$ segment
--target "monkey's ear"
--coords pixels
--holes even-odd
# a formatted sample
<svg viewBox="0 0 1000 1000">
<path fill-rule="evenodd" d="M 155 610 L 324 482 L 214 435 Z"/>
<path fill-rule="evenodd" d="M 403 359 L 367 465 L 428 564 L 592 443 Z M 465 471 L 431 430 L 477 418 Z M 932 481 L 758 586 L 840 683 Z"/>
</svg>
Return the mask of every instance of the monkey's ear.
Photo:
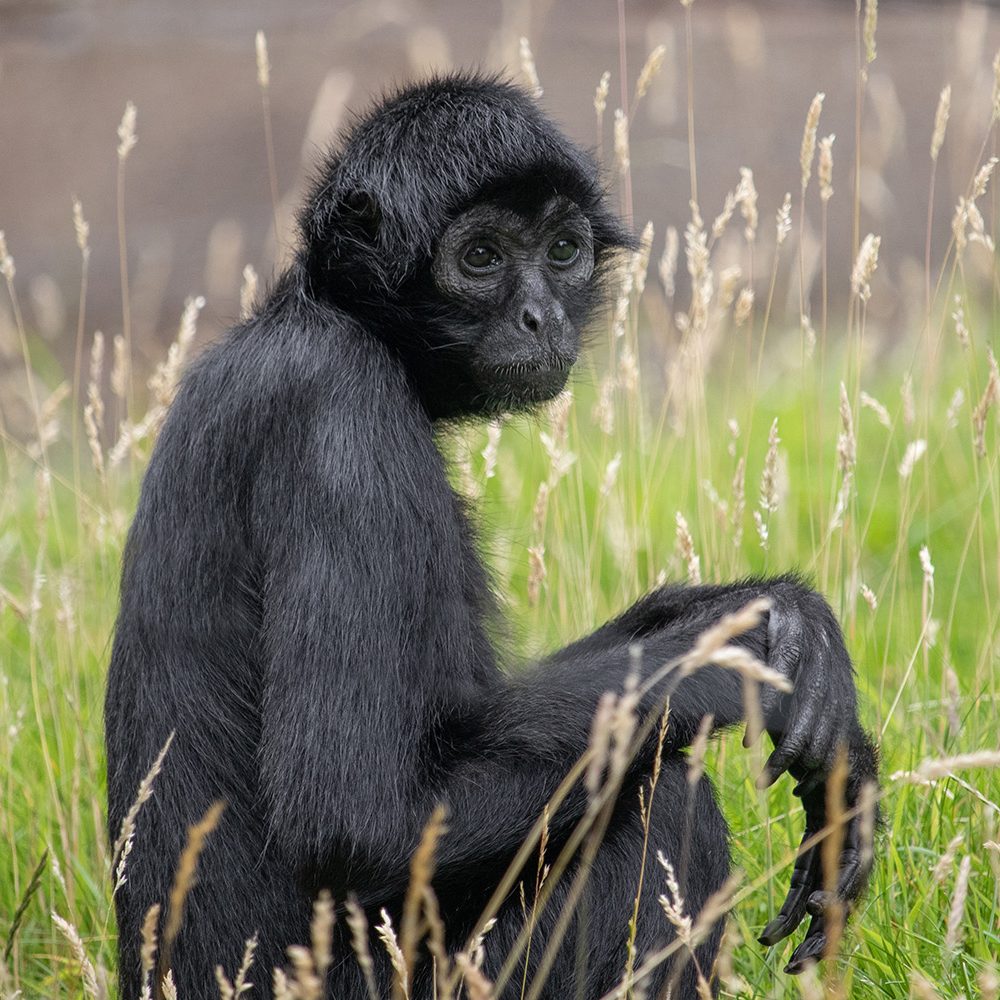
<svg viewBox="0 0 1000 1000">
<path fill-rule="evenodd" d="M 377 237 L 381 222 L 382 214 L 377 201 L 371 194 L 360 190 L 353 190 L 346 195 L 341 202 L 344 222 L 368 242 L 373 243 Z"/>
</svg>

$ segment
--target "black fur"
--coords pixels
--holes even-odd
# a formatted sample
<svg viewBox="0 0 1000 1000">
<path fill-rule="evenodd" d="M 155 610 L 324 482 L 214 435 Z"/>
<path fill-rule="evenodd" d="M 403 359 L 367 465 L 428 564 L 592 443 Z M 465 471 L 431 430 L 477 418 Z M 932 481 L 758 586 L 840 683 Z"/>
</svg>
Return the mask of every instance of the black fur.
<svg viewBox="0 0 1000 1000">
<path fill-rule="evenodd" d="M 182 1000 L 215 996 L 214 965 L 234 976 L 247 937 L 259 932 L 254 996 L 270 997 L 270 967 L 283 963 L 287 945 L 307 941 L 311 899 L 325 886 L 341 901 L 352 891 L 374 919 L 383 905 L 398 917 L 411 855 L 436 802 L 448 806 L 448 829 L 438 851 L 435 885 L 453 944 L 459 946 L 546 801 L 586 746 L 598 696 L 623 684 L 632 641 L 642 641 L 650 666 L 687 650 L 703 629 L 759 593 L 776 601 L 770 621 L 739 640 L 799 682 L 795 696 L 766 701 L 768 727 L 787 753 L 781 765 L 821 786 L 839 740 L 851 747 L 850 798 L 874 771 L 874 756 L 857 723 L 851 667 L 836 622 L 823 601 L 792 579 L 655 591 L 614 621 L 528 671 L 505 675 L 489 637 L 495 609 L 463 505 L 449 487 L 418 366 L 408 363 L 427 317 L 406 308 L 424 293 L 435 242 L 457 212 L 510 186 L 570 196 L 590 217 L 598 265 L 631 240 L 605 206 L 595 166 L 517 88 L 493 79 L 449 77 L 404 91 L 359 121 L 324 167 L 302 215 L 302 251 L 253 316 L 211 349 L 187 373 L 151 459 L 126 551 L 106 707 L 110 831 L 114 837 L 147 769 L 171 732 L 177 733 L 150 800 L 141 810 L 117 903 L 122 1000 L 139 996 L 139 926 L 152 903 L 165 904 L 189 826 L 220 798 L 227 807 L 205 850 L 171 962 Z M 728 874 L 727 830 L 707 780 L 688 792 L 682 755 L 707 712 L 721 728 L 742 718 L 742 686 L 732 673 L 712 665 L 684 680 L 673 694 L 664 770 L 652 813 L 651 848 L 690 859 L 683 874 L 688 907 L 695 911 Z M 651 749 L 634 763 L 590 879 L 588 895 L 546 988 L 545 997 L 598 997 L 620 977 L 642 849 L 635 791 L 651 766 Z M 495 973 L 522 924 L 520 903 L 511 897 L 487 941 L 487 972 Z M 343 930 L 329 996 L 348 1000 L 367 996 Z M 649 887 L 637 923 L 640 956 L 671 936 Z M 586 794 L 577 787 L 550 820 L 554 851 L 586 810 Z M 845 896 L 853 899 L 864 884 L 853 825 L 845 852 Z M 817 882 L 808 876 L 773 938 L 794 929 Z M 565 892 L 561 886 L 540 922 L 531 961 L 537 963 Z M 718 928 L 698 951 L 707 976 L 719 941 Z M 808 823 L 822 822 L 823 802 L 813 789 Z M 694 996 L 690 962 L 674 995 Z M 373 945 L 380 982 L 390 979 L 381 947 Z M 414 995 L 431 995 L 425 963 Z M 661 692 L 652 692 L 640 711 L 657 712 Z M 819 916 L 805 944 L 823 940 Z"/>
</svg>

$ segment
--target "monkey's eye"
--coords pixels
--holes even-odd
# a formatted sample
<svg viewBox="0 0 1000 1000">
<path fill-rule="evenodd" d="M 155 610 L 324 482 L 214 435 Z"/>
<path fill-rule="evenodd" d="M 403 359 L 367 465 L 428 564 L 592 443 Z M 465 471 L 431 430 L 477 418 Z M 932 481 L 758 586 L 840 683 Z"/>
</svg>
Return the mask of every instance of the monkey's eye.
<svg viewBox="0 0 1000 1000">
<path fill-rule="evenodd" d="M 493 248 L 485 244 L 477 244 L 470 248 L 466 253 L 463 259 L 466 265 L 475 270 L 487 270 L 498 266 L 503 262 L 500 254 Z"/>
<path fill-rule="evenodd" d="M 548 252 L 548 256 L 551 261 L 560 264 L 565 265 L 574 261 L 579 254 L 579 248 L 576 242 L 568 238 L 561 238 L 553 243 L 550 247 Z"/>
</svg>

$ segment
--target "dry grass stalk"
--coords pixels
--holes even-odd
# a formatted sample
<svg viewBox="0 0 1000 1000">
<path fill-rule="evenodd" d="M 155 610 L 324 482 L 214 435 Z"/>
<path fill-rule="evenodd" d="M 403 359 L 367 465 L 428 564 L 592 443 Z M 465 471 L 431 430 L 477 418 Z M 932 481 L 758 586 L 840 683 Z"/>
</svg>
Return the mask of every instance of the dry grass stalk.
<svg viewBox="0 0 1000 1000">
<path fill-rule="evenodd" d="M 502 418 L 498 418 L 489 422 L 487 429 L 487 442 L 481 454 L 484 461 L 484 479 L 488 480 L 494 477 L 496 470 L 498 450 L 503 426 Z"/>
<path fill-rule="evenodd" d="M 115 892 L 125 883 L 124 869 L 125 862 L 135 835 L 135 824 L 139 811 L 151 796 L 154 781 L 161 771 L 163 763 L 173 741 L 175 733 L 172 731 L 146 774 L 140 783 L 136 796 L 123 819 L 118 836 L 112 848 L 112 866 L 115 870 Z"/>
<path fill-rule="evenodd" d="M 383 921 L 376 927 L 376 934 L 383 943 L 395 973 L 394 988 L 398 985 L 404 997 L 408 999 L 408 984 L 410 979 L 405 960 L 393 927 L 390 915 L 386 909 L 382 908 L 380 912 Z"/>
<path fill-rule="evenodd" d="M 137 143 L 136 127 L 137 111 L 134 102 L 128 101 L 117 131 L 119 142 L 117 149 L 118 160 L 123 163 Z"/>
<path fill-rule="evenodd" d="M 949 403 L 945 416 L 945 422 L 946 426 L 953 429 L 958 426 L 958 413 L 965 402 L 965 394 L 963 388 L 957 387 Z"/>
<path fill-rule="evenodd" d="M 919 784 L 951 776 L 952 772 L 967 769 L 1000 767 L 1000 751 L 992 750 L 982 750 L 947 757 L 924 760 L 915 770 L 896 772 L 890 776 L 892 781 L 901 780 Z"/>
<path fill-rule="evenodd" d="M 991 349 L 989 355 L 990 374 L 983 394 L 972 415 L 974 434 L 974 443 L 976 452 L 981 458 L 986 456 L 986 450 L 985 433 L 988 413 L 995 404 L 1000 403 L 1000 368 L 998 368 L 997 360 Z"/>
<path fill-rule="evenodd" d="M 162 981 L 161 985 L 163 1000 L 178 1000 L 178 995 L 172 971 L 168 969 Z"/>
<path fill-rule="evenodd" d="M 181 318 L 176 338 L 169 348 L 166 359 L 158 365 L 156 371 L 149 379 L 148 386 L 158 404 L 165 410 L 172 403 L 187 354 L 196 333 L 198 316 L 205 305 L 204 297 L 187 297 Z"/>
<path fill-rule="evenodd" d="M 740 181 L 736 191 L 736 197 L 745 224 L 744 235 L 747 242 L 752 244 L 755 240 L 759 219 L 757 203 L 759 198 L 755 185 L 752 169 L 745 167 L 740 167 Z"/>
<path fill-rule="evenodd" d="M 310 926 L 311 943 L 313 960 L 318 978 L 323 981 L 332 963 L 333 932 L 335 923 L 335 912 L 332 897 L 329 891 L 324 889 L 319 894 L 313 905 L 313 914 Z"/>
<path fill-rule="evenodd" d="M 961 701 L 961 693 L 958 676 L 951 665 L 947 664 L 945 670 L 945 684 L 947 693 L 946 708 L 950 733 L 957 736 L 961 729 L 961 720 L 959 712 Z"/>
<path fill-rule="evenodd" d="M 1000 995 L 1000 979 L 994 966 L 989 965 L 979 974 L 978 981 L 981 992 L 981 1000 L 997 1000 Z"/>
<path fill-rule="evenodd" d="M 264 90 L 269 89 L 270 75 L 270 64 L 266 36 L 262 30 L 257 30 L 255 37 L 255 47 L 257 74 L 257 81 L 260 88 Z"/>
<path fill-rule="evenodd" d="M 528 39 L 522 36 L 519 40 L 519 54 L 521 69 L 528 82 L 532 94 L 536 100 L 541 98 L 544 92 L 540 82 L 534 57 Z"/>
<path fill-rule="evenodd" d="M 532 520 L 533 536 L 541 542 L 544 537 L 550 492 L 550 488 L 547 482 L 543 481 L 539 484 L 533 509 Z"/>
<path fill-rule="evenodd" d="M 876 611 L 878 606 L 878 600 L 874 591 L 866 584 L 862 583 L 860 586 L 860 593 L 872 612 Z"/>
<path fill-rule="evenodd" d="M 698 784 L 705 771 L 705 756 L 715 717 L 711 714 L 703 716 L 697 733 L 692 743 L 687 765 L 687 782 L 692 787 Z"/>
<path fill-rule="evenodd" d="M 994 79 L 992 95 L 992 122 L 1000 120 L 1000 51 L 998 51 L 994 59 L 992 64 Z"/>
<path fill-rule="evenodd" d="M 953 868 L 958 849 L 963 843 L 965 838 L 961 833 L 952 838 L 952 839 L 931 870 L 932 880 L 936 885 L 942 885 Z"/>
<path fill-rule="evenodd" d="M 630 166 L 629 131 L 629 120 L 622 109 L 616 109 L 614 115 L 614 147 L 617 165 L 620 172 L 623 176 L 628 173 Z"/>
<path fill-rule="evenodd" d="M 737 462 L 732 482 L 731 519 L 733 542 L 734 547 L 738 550 L 742 544 L 743 536 L 743 524 L 745 509 L 745 458 L 741 455 Z"/>
<path fill-rule="evenodd" d="M 605 71 L 602 75 L 595 91 L 594 104 L 595 112 L 597 116 L 599 125 L 603 118 L 606 108 L 610 84 L 610 71 Z"/>
<path fill-rule="evenodd" d="M 252 315 L 254 304 L 257 297 L 259 281 L 257 273 L 254 267 L 248 263 L 242 270 L 242 281 L 240 293 L 240 318 L 245 321 Z"/>
<path fill-rule="evenodd" d="M 908 371 L 904 374 L 901 386 L 902 410 L 903 423 L 908 427 L 914 425 L 916 418 L 916 408 L 914 395 L 912 374 Z"/>
<path fill-rule="evenodd" d="M 841 431 L 838 438 L 837 450 L 839 467 L 842 474 L 846 476 L 852 472 L 856 464 L 856 451 L 857 447 L 851 406 L 845 384 L 840 382 L 840 395 L 839 410 L 841 421 Z"/>
<path fill-rule="evenodd" d="M 676 288 L 676 273 L 679 251 L 679 240 L 677 228 L 669 226 L 666 231 L 665 245 L 658 267 L 658 272 L 668 303 L 672 302 L 675 296 Z"/>
<path fill-rule="evenodd" d="M 754 292 L 752 288 L 748 286 L 741 290 L 737 297 L 733 315 L 734 326 L 738 329 L 742 327 L 748 319 L 752 310 L 754 302 Z"/>
<path fill-rule="evenodd" d="M 936 111 L 930 150 L 931 159 L 936 162 L 945 137 L 948 122 L 950 114 L 951 94 L 951 88 L 950 84 L 942 89 Z"/>
<path fill-rule="evenodd" d="M 941 1000 L 940 996 L 929 981 L 919 973 L 914 971 L 910 977 L 910 987 L 911 995 L 917 1000 Z"/>
<path fill-rule="evenodd" d="M 667 50 L 665 45 L 659 44 L 649 54 L 640 72 L 637 83 L 635 97 L 633 103 L 633 113 L 635 108 L 648 91 L 654 79 L 661 71 Z"/>
<path fill-rule="evenodd" d="M 75 959 L 79 967 L 79 973 L 82 981 L 83 993 L 88 1000 L 105 1000 L 105 995 L 99 984 L 95 967 L 87 955 L 83 942 L 75 926 L 52 911 L 51 918 L 60 932 L 69 944 Z"/>
<path fill-rule="evenodd" d="M 863 36 L 866 54 L 866 62 L 870 65 L 875 59 L 877 54 L 876 45 L 876 36 L 878 5 L 878 0 L 865 0 L 865 8 L 863 30 Z"/>
<path fill-rule="evenodd" d="M 861 789 L 858 802 L 859 816 L 860 864 L 864 867 L 868 866 L 872 861 L 874 850 L 874 841 L 879 793 L 878 785 L 873 781 L 866 781 Z"/>
<path fill-rule="evenodd" d="M 759 506 L 764 513 L 769 515 L 777 511 L 780 503 L 778 483 L 778 446 L 781 440 L 778 434 L 778 421 L 776 417 L 772 423 L 768 438 L 768 447 L 761 479 Z"/>
<path fill-rule="evenodd" d="M 157 930 L 161 909 L 160 904 L 154 904 L 147 911 L 141 927 L 140 938 L 140 963 L 142 975 L 142 982 L 140 1000 L 152 1000 L 152 993 L 153 985 L 152 978 L 155 965 L 155 958 L 158 945 L 157 938 Z"/>
<path fill-rule="evenodd" d="M 881 238 L 870 233 L 864 238 L 851 275 L 851 285 L 853 293 L 864 303 L 868 302 L 871 296 L 870 281 L 877 267 Z"/>
<path fill-rule="evenodd" d="M 14 261 L 8 250 L 5 238 L 4 231 L 0 229 L 0 274 L 5 278 L 8 283 L 12 282 L 16 272 Z"/>
<path fill-rule="evenodd" d="M 700 558 L 696 553 L 693 539 L 687 521 L 679 511 L 675 514 L 676 524 L 676 538 L 678 554 L 687 567 L 688 582 L 693 585 L 701 584 Z"/>
<path fill-rule="evenodd" d="M 458 953 L 455 959 L 456 965 L 463 975 L 465 989 L 469 1000 L 494 1000 L 495 996 L 493 985 L 486 977 L 475 963 L 464 953 Z"/>
<path fill-rule="evenodd" d="M 181 928 L 186 898 L 194 885 L 198 860 L 209 836 L 216 828 L 221 818 L 225 805 L 221 800 L 211 806 L 201 820 L 189 827 L 186 844 L 181 853 L 170 894 L 166 921 L 163 933 L 160 957 L 160 968 L 169 969 L 169 957 L 172 946 Z"/>
<path fill-rule="evenodd" d="M 816 145 L 817 130 L 825 94 L 821 92 L 815 95 L 808 110 L 800 151 L 801 183 L 802 193 L 806 191 L 811 174 Z"/>
<path fill-rule="evenodd" d="M 378 991 L 374 977 L 374 965 L 369 945 L 369 935 L 367 917 L 355 898 L 352 896 L 347 899 L 345 906 L 346 914 L 346 922 L 350 930 L 352 949 L 363 975 L 370 1000 L 379 1000 Z"/>
<path fill-rule="evenodd" d="M 90 227 L 84 217 L 83 212 L 82 205 L 78 198 L 73 198 L 73 218 L 76 241 L 79 249 L 84 260 L 88 260 L 90 255 L 89 238 Z"/>
<path fill-rule="evenodd" d="M 908 444 L 903 457 L 898 468 L 898 472 L 901 479 L 909 479 L 917 462 L 925 455 L 927 448 L 927 442 L 923 439 L 917 439 Z"/>
<path fill-rule="evenodd" d="M 956 336 L 963 350 L 969 350 L 971 346 L 971 337 L 965 321 L 965 316 L 961 296 L 955 295 L 956 310 L 951 314 L 955 325 Z"/>
<path fill-rule="evenodd" d="M 293 996 L 298 1000 L 323 1000 L 323 983 L 316 970 L 312 953 L 310 949 L 302 946 L 289 946 L 286 951 L 292 970 L 292 977 L 288 984 Z"/>
<path fill-rule="evenodd" d="M 833 167 L 832 146 L 835 140 L 835 135 L 831 134 L 819 140 L 818 182 L 819 182 L 821 200 L 824 204 L 830 201 L 834 193 L 832 181 L 833 177 Z"/>
<path fill-rule="evenodd" d="M 608 463 L 605 470 L 599 490 L 601 495 L 605 497 L 609 496 L 614 488 L 622 459 L 622 452 L 617 452 Z"/>
<path fill-rule="evenodd" d="M 400 935 L 404 966 L 411 978 L 415 969 L 418 946 L 421 934 L 420 919 L 425 890 L 430 886 L 435 866 L 435 854 L 439 840 L 446 831 L 445 821 L 446 811 L 445 806 L 438 804 L 424 827 L 420 841 L 411 861 L 410 878 L 404 901 Z M 412 977 L 406 984 L 394 983 L 394 994 L 407 993 L 412 986 Z"/>
<path fill-rule="evenodd" d="M 119 400 L 124 400 L 127 396 L 129 377 L 129 368 L 126 338 L 121 335 L 116 335 L 113 339 L 113 360 L 110 381 L 112 391 Z"/>
<path fill-rule="evenodd" d="M 888 429 L 892 428 L 892 419 L 886 407 L 877 399 L 864 391 L 861 391 L 859 399 L 861 407 L 871 409 L 876 416 L 880 424 Z"/>
<path fill-rule="evenodd" d="M 529 562 L 527 586 L 527 597 L 529 605 L 534 606 L 538 603 L 544 583 L 547 577 L 547 569 L 545 561 L 545 545 L 540 545 L 529 546 L 527 550 Z"/>
<path fill-rule="evenodd" d="M 776 215 L 776 243 L 779 247 L 783 244 L 791 229 L 791 194 L 786 192 L 783 202 Z"/>
<path fill-rule="evenodd" d="M 971 870 L 971 857 L 966 854 L 960 865 L 950 906 L 944 943 L 944 947 L 947 952 L 954 954 L 959 948 L 962 937 L 962 928 Z"/>
<path fill-rule="evenodd" d="M 596 800 L 601 787 L 610 752 L 611 732 L 617 699 L 613 692 L 603 692 L 598 702 L 592 722 L 589 744 L 589 752 L 590 756 L 584 780 L 584 785 L 593 804 Z"/>
</svg>

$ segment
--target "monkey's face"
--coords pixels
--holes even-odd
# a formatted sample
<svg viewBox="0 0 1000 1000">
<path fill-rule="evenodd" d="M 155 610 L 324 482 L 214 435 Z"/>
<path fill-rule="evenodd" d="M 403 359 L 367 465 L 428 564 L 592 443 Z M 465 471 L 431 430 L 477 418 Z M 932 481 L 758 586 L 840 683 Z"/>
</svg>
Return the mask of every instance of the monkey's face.
<svg viewBox="0 0 1000 1000">
<path fill-rule="evenodd" d="M 588 218 L 575 204 L 562 196 L 532 206 L 511 198 L 481 202 L 455 218 L 441 238 L 431 268 L 437 302 L 428 322 L 429 362 L 448 369 L 451 380 L 445 412 L 489 414 L 530 407 L 556 396 L 563 388 L 580 349 L 580 332 L 594 303 L 594 243 Z"/>
</svg>

